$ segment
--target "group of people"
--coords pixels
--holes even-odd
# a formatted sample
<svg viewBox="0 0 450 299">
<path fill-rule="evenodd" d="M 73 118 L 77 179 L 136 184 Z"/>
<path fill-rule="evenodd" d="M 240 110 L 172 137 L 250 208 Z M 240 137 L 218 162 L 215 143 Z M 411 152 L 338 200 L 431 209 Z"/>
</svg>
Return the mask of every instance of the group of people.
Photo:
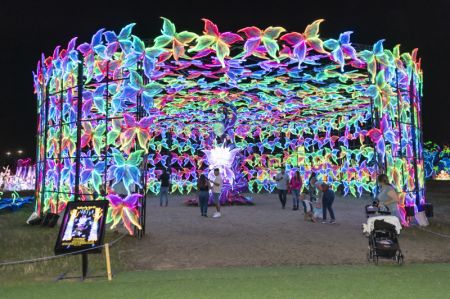
<svg viewBox="0 0 450 299">
<path fill-rule="evenodd" d="M 305 219 L 315 222 L 322 216 L 322 223 L 327 223 L 327 210 L 331 218 L 329 222 L 335 224 L 335 218 L 334 211 L 332 207 L 335 198 L 335 194 L 328 183 L 318 181 L 315 173 L 311 173 L 307 186 L 303 187 L 303 183 L 299 171 L 295 172 L 292 178 L 287 175 L 283 167 L 280 171 L 273 179 L 277 182 L 278 195 L 283 209 L 285 209 L 288 193 L 292 193 L 293 197 L 293 210 L 299 210 L 299 201 L 302 201 Z M 380 174 L 377 179 L 379 191 L 376 197 L 377 204 L 381 207 L 386 207 L 390 214 L 397 217 L 401 220 L 401 216 L 398 209 L 400 202 L 399 196 L 394 186 L 390 184 L 387 174 Z M 317 201 L 321 194 L 321 202 Z"/>
<path fill-rule="evenodd" d="M 322 223 L 327 223 L 327 210 L 331 218 L 329 223 L 335 224 L 335 216 L 332 207 L 333 201 L 334 203 L 335 193 L 326 182 L 318 182 L 316 176 L 313 172 L 308 181 L 307 186 L 303 187 L 303 182 L 298 169 L 291 179 L 288 174 L 287 174 L 284 167 L 282 167 L 277 175 L 273 178 L 276 182 L 279 199 L 283 209 L 285 209 L 288 193 L 292 193 L 293 197 L 293 210 L 299 210 L 299 203 L 302 202 L 305 219 L 314 222 L 321 217 L 322 219 Z M 319 193 L 323 196 L 321 202 L 318 201 Z"/>
<path fill-rule="evenodd" d="M 320 217 L 323 223 L 336 223 L 335 215 L 332 206 L 335 198 L 335 194 L 330 185 L 325 182 L 318 181 L 315 173 L 312 173 L 306 186 L 303 186 L 303 181 L 297 169 L 291 179 L 283 166 L 277 175 L 273 178 L 277 185 L 278 196 L 281 203 L 282 209 L 285 209 L 287 200 L 287 194 L 291 193 L 293 197 L 293 210 L 299 210 L 300 203 L 301 201 L 304 213 L 304 219 L 309 221 L 316 222 Z M 213 180 L 202 174 L 199 178 L 197 184 L 199 204 L 201 216 L 207 217 L 208 204 L 210 191 L 212 191 L 214 203 L 216 210 L 212 218 L 217 218 L 221 216 L 220 209 L 220 196 L 222 191 L 223 181 L 218 168 L 214 168 Z M 378 182 L 381 189 L 377 196 L 377 200 L 379 204 L 387 207 L 392 214 L 400 218 L 398 210 L 399 198 L 395 189 L 389 182 L 388 177 L 384 174 L 378 175 Z M 161 183 L 160 198 L 160 206 L 168 206 L 168 196 L 170 185 L 170 175 L 165 169 L 159 179 Z M 327 211 L 331 219 L 327 222 Z M 321 201 L 317 200 L 321 198 Z"/>
<path fill-rule="evenodd" d="M 212 191 L 214 203 L 217 211 L 213 214 L 213 218 L 217 218 L 221 216 L 220 209 L 220 197 L 222 189 L 223 183 L 219 168 L 215 168 L 213 174 L 214 172 L 214 178 L 212 179 L 207 178 L 207 175 L 201 174 L 197 182 L 198 196 L 199 200 L 198 201 L 201 212 L 201 216 L 208 217 L 207 215 L 209 196 L 210 189 Z M 170 174 L 165 170 L 162 171 L 164 172 L 160 175 L 159 180 L 161 184 L 160 193 L 160 206 L 168 206 L 168 195 L 171 183 L 170 178 Z"/>
<path fill-rule="evenodd" d="M 213 214 L 213 218 L 217 218 L 221 216 L 220 209 L 220 197 L 222 189 L 223 183 L 222 178 L 220 174 L 220 170 L 216 167 L 214 170 L 214 179 L 208 179 L 203 173 L 199 178 L 197 184 L 198 189 L 199 193 L 199 205 L 201 212 L 201 216 L 208 217 L 207 215 L 209 196 L 209 191 L 211 188 L 213 196 L 214 204 L 216 208 L 216 212 Z"/>
</svg>

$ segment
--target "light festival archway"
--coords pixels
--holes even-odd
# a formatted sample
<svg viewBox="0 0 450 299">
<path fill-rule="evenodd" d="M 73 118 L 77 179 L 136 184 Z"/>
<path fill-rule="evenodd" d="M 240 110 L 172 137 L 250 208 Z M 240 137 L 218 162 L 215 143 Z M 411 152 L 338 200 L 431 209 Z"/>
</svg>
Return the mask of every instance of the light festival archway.
<svg viewBox="0 0 450 299">
<path fill-rule="evenodd" d="M 207 160 L 213 149 L 233 152 L 228 166 L 220 165 L 224 173 L 230 170 L 234 176 L 231 190 L 248 187 L 251 192 L 273 191 L 274 183 L 271 179 L 280 165 L 286 165 L 289 171 L 299 170 L 305 179 L 313 172 L 336 189 L 341 188 L 345 195 L 360 196 L 363 191 L 374 192 L 377 174 L 386 173 L 401 194 L 402 206 L 414 206 L 416 210 L 425 201 L 422 145 L 421 116 L 422 72 L 416 49 L 409 53 L 401 53 L 398 45 L 391 50 L 383 48 L 383 39 L 369 48 L 350 43 L 351 31 L 344 32 L 336 39 L 322 39 L 319 34 L 320 19 L 308 25 L 303 33 L 288 32 L 282 27 L 247 27 L 235 32 L 223 32 L 211 21 L 204 19 L 204 31 L 200 34 L 178 30 L 172 22 L 164 18 L 161 35 L 147 43 L 132 33 L 133 23 L 125 27 L 118 33 L 102 29 L 94 34 L 91 41 L 77 45 L 74 37 L 64 49 L 58 46 L 52 56 L 42 57 L 34 74 L 34 83 L 38 101 L 38 146 L 37 153 L 36 210 L 40 213 L 61 211 L 69 201 L 108 198 L 111 204 L 108 220 L 116 224 L 122 220 L 131 234 L 135 228 L 140 236 L 145 233 L 145 193 L 159 193 L 158 175 L 165 166 L 172 171 L 173 191 L 188 193 L 195 190 L 197 178 L 215 163 Z M 116 187 L 121 184 L 124 190 L 119 197 Z"/>
</svg>

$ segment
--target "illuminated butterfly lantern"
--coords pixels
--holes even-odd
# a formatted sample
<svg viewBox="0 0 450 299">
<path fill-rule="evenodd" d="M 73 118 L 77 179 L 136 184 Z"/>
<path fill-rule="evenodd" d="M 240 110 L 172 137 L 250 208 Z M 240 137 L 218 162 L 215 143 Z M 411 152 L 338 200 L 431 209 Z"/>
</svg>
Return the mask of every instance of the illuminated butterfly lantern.
<svg viewBox="0 0 450 299">
<path fill-rule="evenodd" d="M 208 174 L 208 178 L 212 180 L 214 179 L 214 169 L 218 168 L 220 170 L 220 174 L 225 181 L 229 182 L 232 187 L 235 179 L 235 174 L 232 169 L 233 164 L 236 155 L 240 150 L 239 148 L 231 149 L 229 147 L 225 147 L 225 145 L 220 145 L 222 146 L 217 146 L 210 150 L 202 150 L 206 155 L 207 162 L 210 170 Z"/>
</svg>

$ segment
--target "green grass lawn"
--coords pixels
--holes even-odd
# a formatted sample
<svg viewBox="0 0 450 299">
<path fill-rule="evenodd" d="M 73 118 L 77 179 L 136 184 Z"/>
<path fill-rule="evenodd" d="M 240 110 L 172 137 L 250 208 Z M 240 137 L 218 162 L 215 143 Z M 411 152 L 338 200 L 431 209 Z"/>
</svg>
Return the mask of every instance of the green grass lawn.
<svg viewBox="0 0 450 299">
<path fill-rule="evenodd" d="M 381 261 L 381 265 L 339 266 L 314 266 L 257 268 L 253 267 L 187 270 L 134 271 L 131 262 L 136 260 L 133 250 L 139 241 L 132 237 L 126 237 L 111 249 L 112 269 L 117 274 L 110 283 L 104 278 L 89 279 L 84 282 L 73 280 L 54 281 L 57 276 L 68 271 L 71 276 L 80 274 L 81 256 L 73 256 L 39 263 L 0 267 L 0 298 L 119 298 L 123 299 L 136 298 L 318 298 L 450 298 L 450 264 L 407 264 L 399 266 L 390 261 Z M 30 205 L 13 213 L 0 213 L 0 261 L 19 260 L 52 255 L 58 229 L 25 225 L 25 221 L 34 208 Z M 103 254 L 89 255 L 89 270 L 95 275 L 105 275 L 105 263 Z M 120 235 L 107 231 L 106 243 L 116 239 Z"/>
<path fill-rule="evenodd" d="M 6 261 L 26 260 L 36 258 L 54 256 L 54 248 L 57 236 L 59 230 L 59 226 L 53 228 L 27 225 L 25 222 L 34 209 L 34 205 L 29 204 L 13 213 L 6 211 L 0 212 L 0 263 Z M 81 266 L 81 256 L 70 256 L 43 262 L 10 266 L 0 266 L 0 282 L 23 280 L 42 280 L 46 277 L 51 279 L 65 272 L 78 273 Z M 131 236 L 127 236 L 111 248 L 111 256 L 113 271 L 117 271 L 134 270 L 128 266 L 129 260 L 135 258 L 128 252 L 140 241 Z M 105 267 L 105 259 L 103 254 L 91 254 L 89 257 L 89 267 L 94 271 L 104 271 Z M 106 230 L 105 242 L 110 242 L 122 236 L 109 230 Z"/>
<path fill-rule="evenodd" d="M 257 268 L 235 268 L 188 270 L 168 270 L 120 273 L 110 282 L 103 278 L 89 279 L 85 282 L 75 281 L 43 282 L 10 282 L 0 285 L 0 298 L 153 298 L 314 298 L 450 298 L 450 264 L 419 264 L 399 266 L 387 263 L 379 266 L 313 266 Z"/>
</svg>

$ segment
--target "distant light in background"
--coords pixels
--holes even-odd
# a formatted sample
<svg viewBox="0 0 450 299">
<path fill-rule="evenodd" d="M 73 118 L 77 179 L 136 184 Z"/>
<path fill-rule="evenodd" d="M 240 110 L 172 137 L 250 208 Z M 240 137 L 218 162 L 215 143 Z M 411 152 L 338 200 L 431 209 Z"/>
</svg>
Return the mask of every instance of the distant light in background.
<svg viewBox="0 0 450 299">
<path fill-rule="evenodd" d="M 9 156 L 11 155 L 11 152 L 8 151 L 7 153 L 6 151 L 6 155 Z"/>
<path fill-rule="evenodd" d="M 19 155 L 23 153 L 23 150 L 17 150 L 17 154 L 19 154 Z"/>
</svg>

